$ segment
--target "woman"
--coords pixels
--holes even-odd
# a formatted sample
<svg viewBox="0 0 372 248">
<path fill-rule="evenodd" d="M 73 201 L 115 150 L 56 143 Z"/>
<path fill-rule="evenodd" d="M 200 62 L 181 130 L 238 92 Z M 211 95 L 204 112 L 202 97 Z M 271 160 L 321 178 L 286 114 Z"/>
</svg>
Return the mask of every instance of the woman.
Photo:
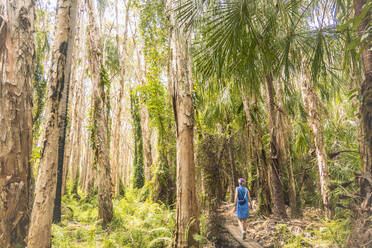
<svg viewBox="0 0 372 248">
<path fill-rule="evenodd" d="M 246 219 L 248 219 L 249 215 L 248 193 L 248 189 L 241 185 L 246 181 L 242 178 L 238 179 L 239 187 L 236 188 L 235 193 L 234 207 L 236 211 L 236 215 L 238 220 L 238 223 L 242 233 L 242 238 L 244 241 L 246 232 L 245 233 L 246 227 Z"/>
</svg>

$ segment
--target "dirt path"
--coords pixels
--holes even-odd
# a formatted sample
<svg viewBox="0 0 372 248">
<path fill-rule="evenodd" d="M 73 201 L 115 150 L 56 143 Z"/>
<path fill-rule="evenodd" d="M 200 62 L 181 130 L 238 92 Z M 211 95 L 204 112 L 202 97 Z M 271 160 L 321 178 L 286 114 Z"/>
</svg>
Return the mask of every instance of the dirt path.
<svg viewBox="0 0 372 248">
<path fill-rule="evenodd" d="M 251 239 L 242 240 L 241 233 L 236 220 L 234 217 L 233 210 L 231 205 L 222 205 L 218 210 L 219 233 L 217 241 L 218 241 L 216 247 L 220 247 L 245 248 L 261 248 L 262 246 L 258 243 Z"/>
</svg>

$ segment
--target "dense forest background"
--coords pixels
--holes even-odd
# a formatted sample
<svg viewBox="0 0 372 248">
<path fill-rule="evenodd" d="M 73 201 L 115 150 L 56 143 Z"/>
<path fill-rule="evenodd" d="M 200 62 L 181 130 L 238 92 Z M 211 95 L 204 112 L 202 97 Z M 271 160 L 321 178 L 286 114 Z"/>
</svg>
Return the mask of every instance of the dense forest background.
<svg viewBox="0 0 372 248">
<path fill-rule="evenodd" d="M 0 0 L 0 247 L 187 247 L 234 247 L 228 238 L 221 237 L 221 214 L 233 218 L 230 212 L 238 177 L 246 178 L 252 210 L 250 237 L 266 247 L 370 247 L 372 238 L 372 96 L 371 0 L 230 0 L 226 1 L 208 0 L 49 0 Z"/>
</svg>

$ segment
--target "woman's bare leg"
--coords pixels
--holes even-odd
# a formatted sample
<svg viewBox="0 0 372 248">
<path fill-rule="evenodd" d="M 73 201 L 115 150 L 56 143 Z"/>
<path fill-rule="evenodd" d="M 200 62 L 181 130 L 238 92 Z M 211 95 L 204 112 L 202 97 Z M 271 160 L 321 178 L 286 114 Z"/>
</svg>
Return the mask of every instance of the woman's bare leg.
<svg viewBox="0 0 372 248">
<path fill-rule="evenodd" d="M 242 222 L 243 230 L 246 231 L 247 227 L 247 219 L 243 219 Z"/>
<path fill-rule="evenodd" d="M 241 219 L 240 218 L 236 218 L 238 219 L 238 223 L 241 231 L 245 231 L 243 223 Z"/>
</svg>

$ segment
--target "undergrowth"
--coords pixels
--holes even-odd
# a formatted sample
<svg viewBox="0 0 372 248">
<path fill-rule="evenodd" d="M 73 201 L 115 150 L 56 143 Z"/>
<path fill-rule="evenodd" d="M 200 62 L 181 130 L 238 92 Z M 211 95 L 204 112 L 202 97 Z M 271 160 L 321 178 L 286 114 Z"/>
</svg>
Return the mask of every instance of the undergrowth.
<svg viewBox="0 0 372 248">
<path fill-rule="evenodd" d="M 323 220 L 319 223 L 315 224 L 313 223 L 309 225 L 303 230 L 297 233 L 291 232 L 286 224 L 278 224 L 276 227 L 276 231 L 275 236 L 278 241 L 283 241 L 276 247 L 290 248 L 313 247 L 317 247 L 338 248 L 345 247 L 345 242 L 350 231 L 350 227 L 351 223 L 349 218 L 344 218 L 346 219 Z"/>
<path fill-rule="evenodd" d="M 127 191 L 125 198 L 118 200 L 114 200 L 114 218 L 106 230 L 103 230 L 97 218 L 98 214 L 98 205 L 96 197 L 85 198 L 78 201 L 69 195 L 63 197 L 63 211 L 62 222 L 57 225 L 53 224 L 52 231 L 53 239 L 52 243 L 53 247 L 70 248 L 83 248 L 98 247 L 102 248 L 121 247 L 125 248 L 158 247 L 169 247 L 173 238 L 173 232 L 175 225 L 175 211 L 170 209 L 163 205 L 145 200 L 140 202 L 140 193 L 138 189 L 132 191 Z"/>
</svg>

